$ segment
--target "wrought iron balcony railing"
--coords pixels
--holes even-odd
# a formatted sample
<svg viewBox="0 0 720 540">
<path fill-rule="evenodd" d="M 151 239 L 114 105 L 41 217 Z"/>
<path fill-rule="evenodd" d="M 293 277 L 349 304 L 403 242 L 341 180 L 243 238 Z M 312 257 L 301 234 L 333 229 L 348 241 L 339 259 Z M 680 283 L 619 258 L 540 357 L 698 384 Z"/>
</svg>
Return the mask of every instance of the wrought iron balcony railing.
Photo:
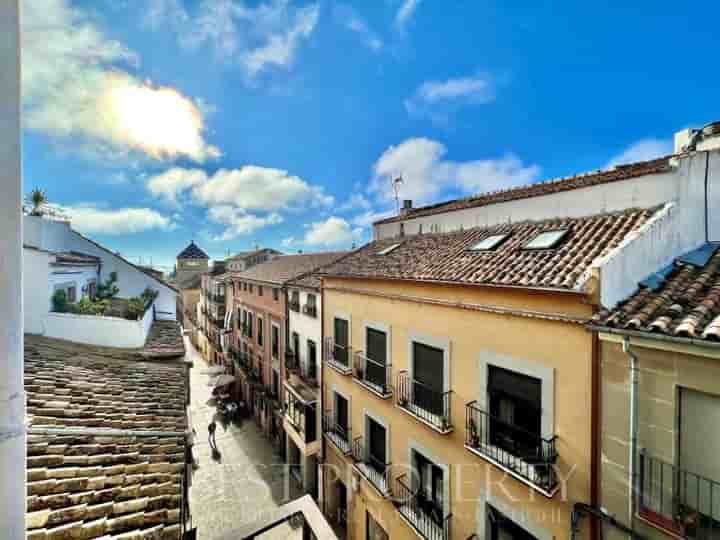
<svg viewBox="0 0 720 540">
<path fill-rule="evenodd" d="M 338 424 L 332 411 L 327 410 L 324 411 L 322 420 L 323 424 L 323 432 L 326 436 L 343 454 L 348 455 L 351 451 L 351 428 L 348 426 L 343 426 Z"/>
<path fill-rule="evenodd" d="M 709 479 L 690 472 L 651 456 L 643 449 L 639 458 L 638 512 L 644 518 L 680 537 L 690 539 L 712 539 L 720 537 L 720 479 Z"/>
<path fill-rule="evenodd" d="M 383 462 L 372 455 L 363 443 L 362 436 L 353 440 L 352 447 L 352 457 L 355 462 L 355 466 L 361 474 L 381 492 L 385 495 L 390 495 L 390 476 L 391 464 Z"/>
<path fill-rule="evenodd" d="M 288 393 L 288 399 L 285 410 L 286 417 L 295 430 L 301 437 L 306 444 L 315 441 L 317 435 L 316 430 L 316 410 L 315 405 L 303 403 L 290 393 Z"/>
<path fill-rule="evenodd" d="M 447 433 L 452 430 L 451 403 L 452 391 L 440 392 L 431 388 L 423 383 L 411 378 L 407 371 L 402 371 L 397 374 L 396 387 L 396 402 L 399 407 L 442 433 Z"/>
<path fill-rule="evenodd" d="M 342 373 L 347 374 L 351 373 L 352 369 L 352 366 L 350 361 L 352 357 L 352 349 L 347 346 L 343 346 L 335 343 L 332 337 L 327 337 L 325 343 L 325 360 L 327 364 Z"/>
<path fill-rule="evenodd" d="M 476 401 L 466 404 L 465 447 L 495 464 L 521 480 L 527 482 L 546 496 L 552 497 L 557 490 L 558 482 L 554 465 L 558 457 L 556 449 L 556 436 L 547 439 L 490 415 L 479 407 Z"/>
<path fill-rule="evenodd" d="M 442 506 L 425 496 L 421 489 L 411 489 L 406 475 L 402 475 L 395 480 L 393 491 L 394 501 L 400 513 L 412 526 L 422 538 L 429 540 L 449 540 L 452 514 L 445 515 Z"/>
<path fill-rule="evenodd" d="M 305 304 L 302 307 L 302 313 L 311 317 L 316 318 L 317 316 L 317 308 L 315 305 Z"/>
<path fill-rule="evenodd" d="M 311 362 L 309 359 L 305 358 L 300 360 L 299 365 L 299 369 L 298 373 L 301 379 L 311 386 L 316 387 L 318 386 L 318 372 L 315 362 Z"/>
<path fill-rule="evenodd" d="M 354 354 L 353 369 L 353 378 L 364 386 L 385 399 L 392 395 L 392 388 L 391 384 L 392 370 L 391 364 L 383 364 L 369 358 L 359 351 Z"/>
</svg>

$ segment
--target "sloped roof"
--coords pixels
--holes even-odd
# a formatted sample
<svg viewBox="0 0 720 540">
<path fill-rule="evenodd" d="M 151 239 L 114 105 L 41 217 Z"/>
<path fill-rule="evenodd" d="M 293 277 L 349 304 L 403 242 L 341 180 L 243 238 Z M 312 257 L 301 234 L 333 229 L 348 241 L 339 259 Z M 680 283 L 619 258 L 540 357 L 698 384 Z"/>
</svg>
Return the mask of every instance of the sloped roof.
<svg viewBox="0 0 720 540">
<path fill-rule="evenodd" d="M 233 279 L 267 282 L 279 285 L 283 285 L 290 280 L 333 262 L 347 253 L 345 252 L 325 252 L 291 255 L 282 255 L 255 266 L 243 272 L 232 273 Z"/>
<path fill-rule="evenodd" d="M 100 262 L 100 258 L 93 255 L 72 251 L 66 251 L 64 252 L 59 252 L 55 253 L 56 260 L 58 263 L 65 264 L 95 265 Z"/>
<path fill-rule="evenodd" d="M 698 339 L 717 342 L 720 338 L 720 244 L 707 244 L 699 249 L 676 259 L 673 263 L 642 282 L 638 290 L 614 309 L 601 311 L 593 319 L 592 324 L 596 326 L 683 338 Z"/>
<path fill-rule="evenodd" d="M 268 253 L 278 255 L 282 255 L 282 253 L 272 248 L 261 248 L 256 250 L 242 251 L 237 253 L 227 258 L 226 261 L 239 260 L 247 258 L 257 254 L 264 253 Z"/>
<path fill-rule="evenodd" d="M 621 165 L 605 170 L 582 174 L 570 177 L 546 181 L 504 190 L 486 193 L 425 206 L 412 209 L 404 215 L 393 216 L 377 221 L 374 225 L 396 222 L 452 211 L 485 206 L 493 204 L 540 196 L 624 180 L 645 175 L 662 173 L 671 171 L 670 156 L 626 165 Z"/>
<path fill-rule="evenodd" d="M 388 279 L 450 283 L 576 290 L 583 285 L 582 276 L 598 258 L 605 256 L 618 246 L 624 238 L 641 227 L 658 209 L 635 209 L 580 218 L 562 218 L 500 225 L 488 228 L 474 228 L 448 233 L 416 235 L 402 239 L 375 241 L 321 270 L 324 275 L 346 277 Z M 523 249 L 524 245 L 540 233 L 567 228 L 567 233 L 559 245 L 552 249 Z M 510 235 L 497 248 L 487 251 L 476 251 L 469 249 L 487 237 L 500 234 Z M 396 244 L 396 248 L 383 255 L 377 253 Z"/>
<path fill-rule="evenodd" d="M 133 531 L 140 538 L 179 538 L 181 530 L 182 484 L 185 456 L 184 434 L 187 429 L 185 406 L 186 389 L 183 365 L 145 362 L 137 352 L 87 346 L 36 336 L 25 335 L 25 385 L 29 431 L 27 443 L 27 536 L 30 540 L 56 538 L 116 538 Z"/>
<path fill-rule="evenodd" d="M 209 256 L 199 247 L 192 240 L 189 245 L 177 255 L 177 259 L 209 259 Z"/>
</svg>

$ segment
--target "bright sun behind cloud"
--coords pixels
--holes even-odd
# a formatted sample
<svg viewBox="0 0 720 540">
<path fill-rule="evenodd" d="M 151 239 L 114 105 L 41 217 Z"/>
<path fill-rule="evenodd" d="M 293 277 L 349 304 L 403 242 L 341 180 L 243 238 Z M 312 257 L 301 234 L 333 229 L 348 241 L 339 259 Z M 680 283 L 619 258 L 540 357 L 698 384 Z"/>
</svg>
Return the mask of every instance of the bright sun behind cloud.
<svg viewBox="0 0 720 540">
<path fill-rule="evenodd" d="M 180 155 L 190 156 L 200 161 L 207 157 L 217 157 L 220 153 L 218 149 L 207 145 L 203 139 L 204 123 L 202 113 L 194 102 L 173 89 L 166 87 L 155 87 L 147 83 L 140 84 L 119 74 L 108 77 L 106 92 L 103 97 L 108 124 L 119 137 L 125 140 L 132 146 L 158 158 L 170 158 Z"/>
</svg>

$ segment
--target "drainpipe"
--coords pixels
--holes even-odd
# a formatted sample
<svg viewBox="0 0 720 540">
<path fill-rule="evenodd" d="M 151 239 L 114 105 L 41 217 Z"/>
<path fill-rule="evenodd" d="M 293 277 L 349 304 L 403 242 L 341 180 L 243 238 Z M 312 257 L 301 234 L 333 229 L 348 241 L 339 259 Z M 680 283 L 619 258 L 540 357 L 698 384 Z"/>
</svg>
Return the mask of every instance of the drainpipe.
<svg viewBox="0 0 720 540">
<path fill-rule="evenodd" d="M 630 377 L 631 381 L 630 394 L 630 425 L 629 429 L 630 443 L 629 461 L 630 465 L 628 478 L 629 484 L 629 517 L 631 525 L 634 521 L 638 474 L 637 457 L 638 453 L 637 449 L 638 443 L 637 437 L 638 429 L 638 390 L 639 382 L 638 359 L 636 354 L 631 351 L 629 336 L 624 336 L 622 347 L 624 353 L 630 358 Z"/>
<path fill-rule="evenodd" d="M 0 137 L 0 183 L 3 195 L 0 199 L 0 296 L 0 395 L 0 502 L 0 527 L 3 539 L 16 540 L 25 539 L 26 464 L 25 451 L 25 398 L 23 390 L 23 320 L 22 297 L 22 194 L 20 120 L 20 63 L 19 0 L 0 1 L 0 64 L 3 68 L 0 72 L 0 122 L 3 127 Z"/>
</svg>

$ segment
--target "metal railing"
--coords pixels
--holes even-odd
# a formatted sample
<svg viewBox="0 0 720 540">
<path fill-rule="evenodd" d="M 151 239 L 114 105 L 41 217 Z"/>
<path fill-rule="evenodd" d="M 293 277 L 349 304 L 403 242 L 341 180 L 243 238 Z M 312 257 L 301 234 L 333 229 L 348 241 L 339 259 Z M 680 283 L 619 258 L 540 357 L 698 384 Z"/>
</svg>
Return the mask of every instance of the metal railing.
<svg viewBox="0 0 720 540">
<path fill-rule="evenodd" d="M 440 392 L 410 377 L 408 371 L 402 371 L 397 374 L 396 391 L 396 404 L 418 418 L 445 432 L 452 428 L 451 403 L 452 391 Z"/>
<path fill-rule="evenodd" d="M 316 438 L 316 408 L 313 404 L 308 405 L 301 402 L 290 393 L 288 393 L 288 399 L 285 411 L 285 415 L 292 426 L 302 437 L 305 443 L 313 442 Z"/>
<path fill-rule="evenodd" d="M 322 423 L 323 431 L 338 449 L 347 455 L 351 452 L 351 428 L 348 426 L 341 426 L 336 421 L 333 411 L 329 410 L 325 410 L 323 414 Z"/>
<path fill-rule="evenodd" d="M 399 511 L 416 530 L 420 536 L 428 540 L 448 540 L 450 536 L 450 527 L 452 514 L 445 515 L 440 505 L 426 497 L 422 490 L 409 488 L 406 475 L 402 475 L 396 479 L 393 491 L 394 499 Z"/>
<path fill-rule="evenodd" d="M 500 466 L 528 481 L 547 493 L 552 492 L 557 486 L 557 475 L 553 466 L 557 459 L 556 444 L 556 436 L 546 439 L 512 424 L 503 421 L 485 412 L 474 401 L 466 405 L 466 430 L 465 443 L 467 447 L 488 458 Z"/>
<path fill-rule="evenodd" d="M 292 372 L 297 372 L 300 368 L 299 361 L 298 357 L 294 351 L 288 348 L 287 348 L 285 352 L 285 365 L 286 369 Z"/>
<path fill-rule="evenodd" d="M 359 471 L 382 493 L 389 494 L 390 484 L 389 485 L 390 477 L 391 464 L 383 462 L 372 455 L 364 445 L 361 436 L 353 440 L 352 447 L 352 456 Z"/>
<path fill-rule="evenodd" d="M 219 294 L 207 293 L 206 298 L 210 301 L 214 303 L 225 303 L 226 299 L 226 295 L 224 294 Z"/>
<path fill-rule="evenodd" d="M 350 361 L 352 354 L 352 349 L 335 343 L 332 337 L 327 337 L 325 343 L 325 358 L 327 363 L 339 370 L 346 373 L 350 372 L 352 368 Z"/>
<path fill-rule="evenodd" d="M 315 363 L 306 358 L 300 360 L 299 365 L 299 376 L 308 384 L 315 387 L 318 386 L 318 373 L 317 366 Z"/>
<path fill-rule="evenodd" d="M 703 477 L 651 456 L 643 449 L 640 453 L 638 488 L 638 511 L 645 518 L 683 537 L 693 539 L 720 539 L 720 481 Z"/>
<path fill-rule="evenodd" d="M 302 313 L 311 317 L 316 318 L 317 316 L 317 308 L 315 305 L 305 304 L 302 307 Z"/>
<path fill-rule="evenodd" d="M 359 351 L 354 354 L 353 361 L 353 375 L 354 379 L 376 392 L 386 397 L 392 394 L 391 378 L 392 368 L 391 364 L 383 364 L 369 358 Z"/>
</svg>

